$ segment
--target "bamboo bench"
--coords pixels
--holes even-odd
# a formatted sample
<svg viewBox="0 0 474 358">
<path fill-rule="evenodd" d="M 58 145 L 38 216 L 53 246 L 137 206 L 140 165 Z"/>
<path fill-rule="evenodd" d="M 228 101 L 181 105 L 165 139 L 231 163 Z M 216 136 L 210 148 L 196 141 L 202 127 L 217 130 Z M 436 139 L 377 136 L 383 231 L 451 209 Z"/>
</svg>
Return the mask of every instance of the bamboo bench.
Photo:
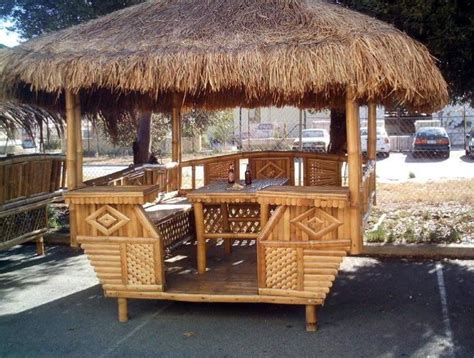
<svg viewBox="0 0 474 358">
<path fill-rule="evenodd" d="M 65 183 L 65 157 L 60 155 L 29 155 L 23 156 L 8 157 L 0 160 L 0 249 L 6 249 L 25 242 L 35 240 L 37 247 L 37 252 L 40 256 L 44 254 L 43 236 L 48 230 L 47 205 L 56 198 L 61 196 Z"/>
<path fill-rule="evenodd" d="M 162 239 L 164 248 L 169 254 L 171 251 L 187 241 L 194 240 L 194 224 L 192 208 L 192 204 L 188 202 L 186 198 L 179 197 L 175 197 L 159 203 L 144 205 L 145 212 L 148 218 L 157 229 L 158 233 Z"/>
</svg>

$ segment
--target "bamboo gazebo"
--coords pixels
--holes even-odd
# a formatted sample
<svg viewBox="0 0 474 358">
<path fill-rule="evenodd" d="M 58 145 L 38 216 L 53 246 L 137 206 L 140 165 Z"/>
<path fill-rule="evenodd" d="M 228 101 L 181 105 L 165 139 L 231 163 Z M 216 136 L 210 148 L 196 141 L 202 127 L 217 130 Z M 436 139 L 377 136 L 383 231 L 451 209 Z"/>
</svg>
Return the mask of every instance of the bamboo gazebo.
<svg viewBox="0 0 474 358">
<path fill-rule="evenodd" d="M 21 101 L 66 108 L 68 144 L 67 163 L 72 242 L 80 244 L 90 258 L 107 296 L 118 298 L 120 321 L 127 321 L 127 298 L 141 298 L 188 301 L 235 302 L 258 302 L 305 305 L 308 331 L 316 327 L 316 306 L 323 304 L 345 254 L 361 254 L 364 219 L 374 199 L 375 185 L 375 105 L 398 103 L 412 109 L 427 111 L 440 108 L 447 100 L 446 84 L 425 47 L 389 25 L 340 6 L 317 0 L 161 0 L 146 2 L 75 27 L 40 37 L 8 51 L 1 58 L 1 78 L 5 94 Z M 344 109 L 346 114 L 347 152 L 339 155 L 287 152 L 242 153 L 191 161 L 182 161 L 180 147 L 180 116 L 188 108 L 220 109 L 240 106 L 249 108 L 269 105 Z M 165 111 L 173 115 L 172 166 L 150 167 L 104 180 L 82 183 L 81 114 L 109 110 Z M 250 165 L 255 178 L 253 185 L 236 192 L 224 182 L 230 163 L 238 170 L 244 158 Z M 360 150 L 359 105 L 369 105 L 369 149 L 367 162 L 363 162 Z M 175 190 L 183 188 L 181 172 L 190 167 L 192 179 L 186 199 L 171 195 Z M 295 186 L 293 173 L 295 158 L 303 159 L 304 185 Z M 348 186 L 341 179 L 341 166 L 344 161 L 349 166 Z M 196 176 L 198 166 L 205 173 L 201 183 Z"/>
</svg>

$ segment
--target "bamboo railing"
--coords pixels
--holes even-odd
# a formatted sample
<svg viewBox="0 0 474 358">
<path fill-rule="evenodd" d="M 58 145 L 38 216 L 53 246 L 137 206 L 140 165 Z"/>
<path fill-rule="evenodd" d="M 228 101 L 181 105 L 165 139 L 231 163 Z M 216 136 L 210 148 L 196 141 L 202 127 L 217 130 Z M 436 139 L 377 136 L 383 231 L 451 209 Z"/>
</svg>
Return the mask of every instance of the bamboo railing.
<svg viewBox="0 0 474 358">
<path fill-rule="evenodd" d="M 97 178 L 83 182 L 87 186 L 113 186 L 136 185 L 158 185 L 161 192 L 170 192 L 178 190 L 178 164 L 173 162 L 165 164 L 143 164 L 135 166 L 131 166 L 123 170 Z"/>
<path fill-rule="evenodd" d="M 250 166 L 252 173 L 253 179 L 263 179 L 286 178 L 289 180 L 289 185 L 295 185 L 295 166 L 296 161 L 301 160 L 302 172 L 301 170 L 302 178 L 301 184 L 304 186 L 341 186 L 343 182 L 342 171 L 342 164 L 347 161 L 346 156 L 340 155 L 324 154 L 298 151 L 267 151 L 263 152 L 243 152 L 200 159 L 189 160 L 181 162 L 181 178 L 185 177 L 185 172 L 190 170 L 192 172 L 188 181 L 182 179 L 180 188 L 186 190 L 190 190 L 198 188 L 215 180 L 227 178 L 228 171 L 230 164 L 234 165 L 236 178 L 240 178 L 240 170 L 241 162 L 247 162 Z M 198 169 L 204 173 L 200 179 L 197 174 Z"/>
<path fill-rule="evenodd" d="M 10 204 L 20 200 L 24 200 L 33 199 L 38 196 L 52 194 L 65 187 L 65 173 L 66 169 L 65 164 L 65 157 L 61 155 L 22 155 L 20 156 L 8 157 L 0 160 L 0 211 L 7 208 Z"/>
<path fill-rule="evenodd" d="M 0 250 L 31 240 L 36 240 L 38 254 L 44 255 L 43 234 L 47 232 L 47 205 L 56 197 L 60 196 L 65 185 L 65 157 L 60 155 L 29 155 L 23 156 L 8 157 L 0 160 Z"/>
</svg>

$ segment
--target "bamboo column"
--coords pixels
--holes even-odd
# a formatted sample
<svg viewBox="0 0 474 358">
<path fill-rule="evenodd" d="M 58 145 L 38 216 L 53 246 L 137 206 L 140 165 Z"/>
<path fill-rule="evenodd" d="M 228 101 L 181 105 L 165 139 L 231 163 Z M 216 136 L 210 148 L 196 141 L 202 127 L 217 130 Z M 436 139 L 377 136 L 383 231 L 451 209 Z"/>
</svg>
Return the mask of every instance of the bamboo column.
<svg viewBox="0 0 474 358">
<path fill-rule="evenodd" d="M 76 187 L 80 186 L 83 182 L 83 152 L 82 129 L 82 121 L 81 106 L 79 94 L 75 95 L 74 107 L 76 140 L 75 144 L 76 156 Z"/>
<path fill-rule="evenodd" d="M 67 167 L 67 186 L 68 190 L 72 190 L 76 188 L 77 184 L 76 169 L 77 171 L 76 162 L 76 135 L 75 112 L 75 98 L 71 91 L 66 90 L 65 96 L 66 104 L 67 135 L 67 151 L 66 155 Z"/>
<path fill-rule="evenodd" d="M 180 98 L 176 93 L 173 98 L 172 121 L 172 161 L 179 163 L 177 168 L 178 172 L 177 178 L 178 183 L 178 189 L 182 188 L 181 187 L 181 163 L 182 159 L 181 142 L 181 108 L 182 104 Z"/>
<path fill-rule="evenodd" d="M 348 86 L 346 92 L 346 99 L 345 103 L 346 111 L 347 141 L 348 162 L 349 174 L 349 187 L 351 203 L 350 214 L 352 243 L 351 254 L 360 254 L 363 245 L 362 236 L 361 199 L 360 191 L 362 175 L 362 163 L 360 143 L 359 107 L 355 97 L 355 92 L 352 86 Z"/>
<path fill-rule="evenodd" d="M 377 134 L 376 111 L 376 104 L 373 102 L 368 102 L 368 135 L 367 152 L 369 161 L 373 161 L 374 169 L 374 173 L 372 177 L 372 183 L 371 187 L 372 187 L 374 191 L 374 195 L 373 199 L 375 205 L 376 197 L 375 195 L 376 191 L 376 148 Z M 372 195 L 369 192 L 368 195 Z"/>
<path fill-rule="evenodd" d="M 76 101 L 77 97 L 71 91 L 66 90 L 65 96 L 66 100 L 67 132 L 67 186 L 68 190 L 73 190 L 77 188 L 80 180 L 82 180 L 82 152 L 79 153 L 80 157 L 81 166 L 78 172 L 78 147 L 82 147 L 82 143 L 78 141 L 81 139 L 80 126 L 80 118 L 78 121 Z M 69 208 L 70 230 L 70 241 L 72 247 L 78 247 L 76 235 L 77 230 L 76 209 L 74 205 L 70 205 Z"/>
</svg>

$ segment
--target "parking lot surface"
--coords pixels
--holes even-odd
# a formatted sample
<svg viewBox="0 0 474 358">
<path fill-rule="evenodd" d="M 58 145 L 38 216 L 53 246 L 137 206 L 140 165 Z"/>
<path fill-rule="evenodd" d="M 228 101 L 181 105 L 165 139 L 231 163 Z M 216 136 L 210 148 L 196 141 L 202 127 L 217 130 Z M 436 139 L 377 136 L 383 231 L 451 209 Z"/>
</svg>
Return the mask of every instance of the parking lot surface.
<svg viewBox="0 0 474 358">
<path fill-rule="evenodd" d="M 269 357 L 273 356 L 364 357 L 442 356 L 473 357 L 474 350 L 474 261 L 449 260 L 437 261 L 385 260 L 370 258 L 347 258 L 324 307 L 318 309 L 319 331 L 315 333 L 305 332 L 304 307 L 266 304 L 216 304 L 131 300 L 129 305 L 130 321 L 124 324 L 117 322 L 116 301 L 104 297 L 88 261 L 80 251 L 58 246 L 49 247 L 45 257 L 35 257 L 33 246 L 22 246 L 0 253 L 0 357 L 124 357 L 133 356 L 154 357 L 158 356 L 181 357 Z"/>
<path fill-rule="evenodd" d="M 388 158 L 379 159 L 377 162 L 377 180 L 380 182 L 396 182 L 409 180 L 411 172 L 414 180 L 425 181 L 429 180 L 434 181 L 453 179 L 474 179 L 474 159 L 466 157 L 464 150 L 457 149 L 451 151 L 450 158 L 443 158 L 439 156 L 426 155 L 426 156 L 414 158 L 412 153 L 391 153 Z"/>
</svg>

